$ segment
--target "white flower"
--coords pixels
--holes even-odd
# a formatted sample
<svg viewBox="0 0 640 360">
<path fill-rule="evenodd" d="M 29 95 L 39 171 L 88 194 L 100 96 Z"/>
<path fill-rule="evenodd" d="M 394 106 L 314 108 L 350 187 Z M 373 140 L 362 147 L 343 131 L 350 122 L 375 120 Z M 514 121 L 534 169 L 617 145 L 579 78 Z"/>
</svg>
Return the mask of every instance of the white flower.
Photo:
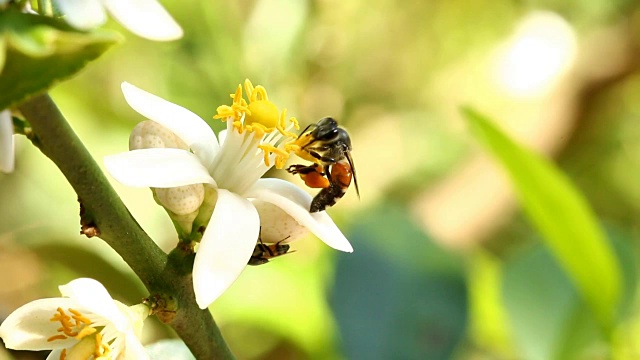
<svg viewBox="0 0 640 360">
<path fill-rule="evenodd" d="M 130 308 L 112 298 L 102 284 L 93 279 L 81 278 L 72 281 L 68 284 L 58 287 L 63 297 L 39 299 L 22 306 L 9 315 L 0 326 L 0 335 L 7 348 L 21 350 L 53 350 L 47 359 L 92 359 L 99 359 L 149 359 L 139 339 L 143 322 L 148 314 L 148 308 L 141 304 Z"/>
<path fill-rule="evenodd" d="M 67 22 L 78 29 L 87 30 L 100 26 L 106 22 L 106 9 L 119 22 L 126 28 L 137 35 L 151 40 L 162 41 L 174 40 L 182 37 L 183 33 L 182 29 L 160 4 L 155 0 L 54 0 L 55 5 L 64 15 Z"/>
<path fill-rule="evenodd" d="M 126 83 L 122 84 L 123 93 L 130 106 L 139 113 L 169 129 L 187 144 L 191 151 L 173 148 L 161 148 L 141 149 L 106 157 L 105 164 L 112 176 L 121 183 L 132 186 L 166 188 L 202 183 L 212 190 L 215 206 L 197 251 L 193 271 L 193 278 L 196 301 L 201 308 L 206 308 L 232 284 L 247 264 L 255 247 L 260 232 L 261 220 L 253 200 L 276 205 L 288 219 L 282 219 L 288 227 L 293 223 L 306 228 L 328 245 L 341 251 L 352 252 L 352 246 L 325 212 L 309 213 L 311 196 L 295 185 L 284 180 L 260 177 L 277 162 L 280 169 L 284 166 L 284 143 L 297 137 L 287 130 L 298 124 L 294 119 L 286 120 L 286 111 L 281 112 L 267 98 L 266 90 L 260 86 L 254 87 L 247 79 L 245 86 L 249 103 L 243 99 L 241 85 L 233 95 L 233 106 L 219 106 L 217 117 L 227 122 L 227 129 L 219 134 L 221 146 L 210 127 L 200 118 L 188 110 Z M 263 239 L 264 242 L 276 242 L 281 239 Z M 262 213 L 268 207 L 259 204 Z M 268 226 L 275 226 L 271 217 Z M 289 237 L 286 242 L 296 239 Z"/>
<path fill-rule="evenodd" d="M 14 169 L 15 156 L 13 132 L 13 126 L 11 113 L 8 109 L 0 112 L 0 171 L 7 173 L 12 172 Z"/>
</svg>

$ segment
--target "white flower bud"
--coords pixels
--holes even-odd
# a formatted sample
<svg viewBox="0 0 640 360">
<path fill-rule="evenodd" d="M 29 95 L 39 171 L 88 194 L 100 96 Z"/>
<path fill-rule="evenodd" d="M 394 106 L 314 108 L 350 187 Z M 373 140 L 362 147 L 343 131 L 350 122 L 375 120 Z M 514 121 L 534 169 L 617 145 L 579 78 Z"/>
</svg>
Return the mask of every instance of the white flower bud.
<svg viewBox="0 0 640 360">
<path fill-rule="evenodd" d="M 174 133 L 165 127 L 154 121 L 147 120 L 137 124 L 132 131 L 129 141 L 129 149 L 131 150 L 151 148 L 176 148 L 186 150 L 188 150 L 188 146 Z"/>
<path fill-rule="evenodd" d="M 161 205 L 177 215 L 186 215 L 198 210 L 204 199 L 204 188 L 203 184 L 194 184 L 171 188 L 154 188 L 156 196 Z"/>
<path fill-rule="evenodd" d="M 261 240 L 265 243 L 276 243 L 280 241 L 287 243 L 297 240 L 308 234 L 309 230 L 305 227 L 301 225 L 292 217 L 280 208 L 270 203 L 260 200 L 253 200 L 252 202 L 259 214 L 261 227 Z"/>
</svg>

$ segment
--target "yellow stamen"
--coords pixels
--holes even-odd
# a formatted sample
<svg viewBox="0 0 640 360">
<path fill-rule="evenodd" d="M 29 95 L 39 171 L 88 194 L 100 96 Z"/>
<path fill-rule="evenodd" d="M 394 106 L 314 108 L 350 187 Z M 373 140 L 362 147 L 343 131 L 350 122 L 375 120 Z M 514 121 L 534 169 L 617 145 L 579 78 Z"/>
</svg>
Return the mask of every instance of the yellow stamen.
<svg viewBox="0 0 640 360">
<path fill-rule="evenodd" d="M 287 109 L 283 109 L 283 111 L 280 116 L 279 121 L 277 125 L 277 128 L 280 133 L 286 137 L 295 138 L 297 137 L 297 135 L 286 130 L 286 117 Z M 299 125 L 297 119 L 293 117 L 289 118 L 289 122 L 293 123 L 294 127 L 299 130 Z"/>
<path fill-rule="evenodd" d="M 57 330 L 62 332 L 68 337 L 74 337 L 78 334 L 75 331 L 74 333 L 73 328 L 77 326 L 71 322 L 71 317 L 68 316 L 62 308 L 58 307 L 57 312 L 49 321 L 58 322 L 63 326 Z"/>
<path fill-rule="evenodd" d="M 63 349 L 61 352 L 60 356 L 60 360 L 65 360 L 66 358 L 66 349 Z"/>
<path fill-rule="evenodd" d="M 270 144 L 262 144 L 257 146 L 264 151 L 264 161 L 266 166 L 269 167 L 270 165 L 270 161 L 269 157 L 271 153 L 276 153 L 276 167 L 280 169 L 284 167 L 284 163 L 288 159 L 289 153 L 282 149 L 276 147 Z"/>
<path fill-rule="evenodd" d="M 80 312 L 73 309 L 69 308 L 69 310 L 73 315 L 74 313 L 73 319 L 76 320 L 76 326 L 80 325 L 79 324 L 79 322 L 81 322 L 85 324 L 90 324 L 91 322 L 91 320 L 87 318 L 81 313 Z"/>
<path fill-rule="evenodd" d="M 99 356 L 103 354 L 104 352 L 102 346 L 102 336 L 99 332 L 97 335 L 96 333 L 96 345 L 94 354 L 95 356 Z"/>
<path fill-rule="evenodd" d="M 51 321 L 57 322 L 58 321 L 62 318 L 66 316 L 66 315 L 63 309 L 59 307 L 58 306 L 57 311 L 58 313 L 53 316 L 50 320 Z"/>
<path fill-rule="evenodd" d="M 96 346 L 94 354 L 94 359 L 97 360 L 111 360 L 111 349 L 109 345 L 105 343 L 102 342 L 102 336 L 100 333 L 96 334 Z"/>
<path fill-rule="evenodd" d="M 76 337 L 76 339 L 80 340 L 85 337 L 93 334 L 97 331 L 95 328 L 88 326 L 86 326 L 80 331 Z"/>
<path fill-rule="evenodd" d="M 246 131 L 250 133 L 258 140 L 265 139 L 266 134 L 270 134 L 277 130 L 280 136 L 270 137 L 267 142 L 272 144 L 262 144 L 258 147 L 264 152 L 264 162 L 267 167 L 271 166 L 271 155 L 276 154 L 275 161 L 277 168 L 283 168 L 292 151 L 299 150 L 302 145 L 294 142 L 299 138 L 296 134 L 289 131 L 292 126 L 296 129 L 301 129 L 295 117 L 287 118 L 287 110 L 280 111 L 276 105 L 269 100 L 267 90 L 261 85 L 255 86 L 247 78 L 243 84 L 237 87 L 235 93 L 230 95 L 233 100 L 231 105 L 222 105 L 217 108 L 217 113 L 213 118 L 232 122 L 233 131 L 242 134 Z M 283 147 L 282 137 L 290 141 Z M 243 87 L 247 100 L 243 98 Z M 292 144 L 297 146 L 286 146 Z"/>
<path fill-rule="evenodd" d="M 65 335 L 59 334 L 57 335 L 52 336 L 47 339 L 47 342 L 52 342 L 56 340 L 64 340 L 68 338 Z"/>
</svg>

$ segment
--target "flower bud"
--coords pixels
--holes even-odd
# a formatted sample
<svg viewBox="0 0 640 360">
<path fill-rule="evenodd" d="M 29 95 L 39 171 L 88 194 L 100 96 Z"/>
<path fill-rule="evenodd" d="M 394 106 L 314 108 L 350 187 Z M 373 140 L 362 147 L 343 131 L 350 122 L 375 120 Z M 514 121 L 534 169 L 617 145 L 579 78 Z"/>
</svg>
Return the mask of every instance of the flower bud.
<svg viewBox="0 0 640 360">
<path fill-rule="evenodd" d="M 194 184 L 170 188 L 152 188 L 156 202 L 165 208 L 176 225 L 180 227 L 185 234 L 189 234 L 192 229 L 192 224 L 204 199 L 204 184 Z M 139 123 L 133 129 L 129 139 L 129 146 L 130 150 L 153 148 L 175 148 L 188 150 L 188 146 L 174 132 L 154 121 L 148 120 Z"/>
<path fill-rule="evenodd" d="M 259 214 L 261 227 L 261 232 L 260 236 L 263 243 L 276 243 L 280 241 L 287 243 L 297 240 L 308 234 L 308 229 L 300 224 L 292 217 L 279 207 L 267 202 L 260 200 L 253 200 L 252 202 Z"/>
<path fill-rule="evenodd" d="M 151 148 L 175 148 L 187 150 L 188 146 L 176 135 L 170 130 L 154 121 L 148 120 L 139 123 L 133 129 L 129 139 L 129 149 L 131 150 Z"/>
<path fill-rule="evenodd" d="M 158 200 L 162 206 L 169 210 L 177 215 L 186 215 L 198 210 L 204 199 L 204 186 L 201 184 L 194 184 L 171 188 L 154 188 Z"/>
</svg>

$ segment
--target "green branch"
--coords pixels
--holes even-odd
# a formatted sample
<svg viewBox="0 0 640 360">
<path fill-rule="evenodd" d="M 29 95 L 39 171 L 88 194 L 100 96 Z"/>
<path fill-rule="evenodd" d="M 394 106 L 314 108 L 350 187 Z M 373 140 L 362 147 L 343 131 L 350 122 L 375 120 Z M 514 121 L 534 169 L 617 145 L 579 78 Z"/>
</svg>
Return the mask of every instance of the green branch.
<svg viewBox="0 0 640 360">
<path fill-rule="evenodd" d="M 169 258 L 144 231 L 131 215 L 94 160 L 67 122 L 51 98 L 46 94 L 33 97 L 18 107 L 33 129 L 33 141 L 47 157 L 56 164 L 74 189 L 84 208 L 82 223 L 95 226 L 96 233 L 126 261 L 152 294 L 168 294 L 177 300 L 178 310 L 169 322 L 197 359 L 229 359 L 233 357 L 222 337 L 209 311 L 200 309 L 195 302 L 191 274 L 185 271 L 185 264 L 192 260 L 188 255 L 182 256 L 173 253 Z"/>
</svg>

